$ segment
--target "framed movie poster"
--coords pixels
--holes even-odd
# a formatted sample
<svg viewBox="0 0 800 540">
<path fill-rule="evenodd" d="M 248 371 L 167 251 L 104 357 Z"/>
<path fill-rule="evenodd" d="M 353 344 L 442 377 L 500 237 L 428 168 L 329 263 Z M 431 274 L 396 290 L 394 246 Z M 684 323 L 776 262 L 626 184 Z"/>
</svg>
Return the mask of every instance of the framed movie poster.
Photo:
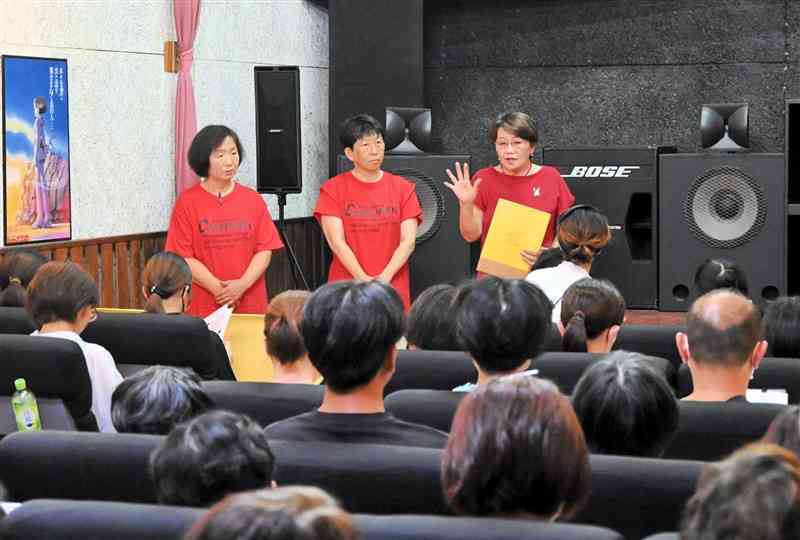
<svg viewBox="0 0 800 540">
<path fill-rule="evenodd" d="M 71 239 L 68 89 L 67 60 L 13 56 L 2 56 L 3 137 L 4 199 L 4 242 L 6 246 L 39 242 Z"/>
</svg>

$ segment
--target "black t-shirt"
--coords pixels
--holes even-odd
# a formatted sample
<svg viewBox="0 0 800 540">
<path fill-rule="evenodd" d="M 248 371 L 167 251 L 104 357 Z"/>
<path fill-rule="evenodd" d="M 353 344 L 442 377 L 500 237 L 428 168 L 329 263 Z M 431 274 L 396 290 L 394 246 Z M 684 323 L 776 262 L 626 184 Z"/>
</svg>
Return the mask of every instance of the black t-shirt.
<svg viewBox="0 0 800 540">
<path fill-rule="evenodd" d="M 400 420 L 388 412 L 359 414 L 331 413 L 313 411 L 273 423 L 265 428 L 265 432 L 269 439 L 299 441 L 380 444 L 437 448 L 443 448 L 447 440 L 447 434 L 431 427 Z"/>
</svg>

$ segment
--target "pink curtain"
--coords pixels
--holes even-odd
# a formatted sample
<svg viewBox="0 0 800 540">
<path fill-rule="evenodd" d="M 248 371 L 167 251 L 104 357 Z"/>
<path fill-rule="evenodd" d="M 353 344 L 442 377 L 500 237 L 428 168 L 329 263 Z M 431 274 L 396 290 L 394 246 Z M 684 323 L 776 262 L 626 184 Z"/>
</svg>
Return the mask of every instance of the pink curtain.
<svg viewBox="0 0 800 540">
<path fill-rule="evenodd" d="M 193 138 L 197 131 L 196 110 L 191 73 L 191 68 L 193 60 L 193 44 L 196 36 L 199 14 L 200 0 L 174 0 L 173 9 L 176 29 L 179 60 L 179 68 L 176 97 L 175 132 L 175 163 L 176 195 L 180 195 L 184 190 L 196 184 L 200 180 L 190 167 L 187 160 L 187 152 Z"/>
</svg>

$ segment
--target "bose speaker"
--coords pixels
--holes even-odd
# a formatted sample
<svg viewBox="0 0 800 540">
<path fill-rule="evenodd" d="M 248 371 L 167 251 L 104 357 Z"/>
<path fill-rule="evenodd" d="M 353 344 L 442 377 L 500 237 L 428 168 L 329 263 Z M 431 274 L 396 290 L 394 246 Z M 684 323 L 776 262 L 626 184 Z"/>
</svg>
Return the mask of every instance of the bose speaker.
<svg viewBox="0 0 800 540">
<path fill-rule="evenodd" d="M 262 193 L 301 193 L 302 187 L 300 132 L 299 73 L 298 67 L 255 67 L 256 135 L 257 192 Z"/>
<path fill-rule="evenodd" d="M 456 196 L 445 187 L 446 169 L 453 168 L 455 162 L 469 163 L 471 157 L 462 155 L 445 155 L 419 154 L 415 155 L 386 155 L 382 169 L 414 183 L 422 210 L 422 221 L 417 230 L 416 247 L 410 259 L 410 289 L 412 301 L 423 291 L 432 285 L 442 283 L 456 284 L 472 276 L 471 245 L 462 238 L 459 231 L 459 205 Z M 352 163 L 344 156 L 339 154 L 337 165 L 338 173 L 352 170 Z"/>
<path fill-rule="evenodd" d="M 698 295 L 694 282 L 695 273 L 705 259 L 720 258 L 735 261 L 745 272 L 751 298 L 761 305 L 786 293 L 786 195 L 783 154 L 675 154 L 662 156 L 660 163 L 660 201 L 659 212 L 661 227 L 659 291 L 660 306 L 663 311 L 685 311 Z"/>
</svg>

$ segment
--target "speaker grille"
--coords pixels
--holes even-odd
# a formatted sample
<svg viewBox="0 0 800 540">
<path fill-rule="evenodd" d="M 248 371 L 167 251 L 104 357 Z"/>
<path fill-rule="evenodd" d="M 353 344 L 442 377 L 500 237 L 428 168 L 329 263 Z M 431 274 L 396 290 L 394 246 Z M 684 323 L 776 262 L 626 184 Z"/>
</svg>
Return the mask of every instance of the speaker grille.
<svg viewBox="0 0 800 540">
<path fill-rule="evenodd" d="M 743 245 L 754 239 L 765 225 L 767 211 L 766 199 L 762 186 L 742 170 L 734 167 L 711 168 L 693 181 L 684 203 L 684 218 L 690 231 L 697 239 L 714 248 L 729 249 Z"/>
<path fill-rule="evenodd" d="M 416 191 L 422 210 L 422 221 L 417 230 L 416 241 L 417 245 L 435 236 L 446 216 L 443 195 L 436 181 L 416 168 L 389 167 L 385 169 L 393 174 L 403 177 L 415 184 Z"/>
</svg>

